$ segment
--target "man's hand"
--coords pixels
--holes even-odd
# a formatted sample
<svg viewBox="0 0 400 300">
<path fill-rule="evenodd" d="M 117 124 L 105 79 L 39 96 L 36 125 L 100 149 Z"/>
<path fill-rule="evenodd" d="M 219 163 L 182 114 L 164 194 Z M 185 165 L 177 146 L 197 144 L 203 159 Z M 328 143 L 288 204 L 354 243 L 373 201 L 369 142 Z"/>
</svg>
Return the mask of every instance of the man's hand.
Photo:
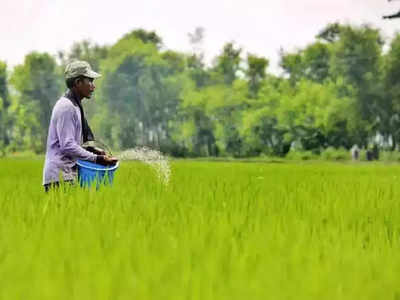
<svg viewBox="0 0 400 300">
<path fill-rule="evenodd" d="M 97 155 L 96 159 L 96 163 L 99 164 L 107 166 L 110 165 L 115 165 L 118 161 L 118 159 L 117 158 L 105 155 Z"/>
</svg>

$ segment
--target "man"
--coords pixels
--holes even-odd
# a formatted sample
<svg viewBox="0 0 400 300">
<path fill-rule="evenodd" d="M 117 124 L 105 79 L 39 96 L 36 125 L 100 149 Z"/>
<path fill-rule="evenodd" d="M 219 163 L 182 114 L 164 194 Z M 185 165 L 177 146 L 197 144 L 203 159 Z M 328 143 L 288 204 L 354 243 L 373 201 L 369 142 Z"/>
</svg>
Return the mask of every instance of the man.
<svg viewBox="0 0 400 300">
<path fill-rule="evenodd" d="M 55 105 L 52 112 L 48 134 L 45 164 L 43 171 L 43 184 L 47 192 L 52 187 L 59 187 L 60 174 L 63 181 L 72 183 L 76 180 L 77 174 L 77 170 L 76 163 L 77 159 L 85 160 L 105 165 L 111 165 L 117 162 L 116 158 L 106 156 L 104 151 L 98 150 L 91 148 L 91 151 L 84 149 L 81 144 L 95 139 L 85 118 L 81 103 L 84 98 L 90 99 L 95 89 L 94 80 L 102 75 L 93 71 L 88 63 L 83 61 L 75 61 L 67 65 L 65 72 L 66 85 L 68 89 L 65 95 L 60 98 Z"/>
</svg>

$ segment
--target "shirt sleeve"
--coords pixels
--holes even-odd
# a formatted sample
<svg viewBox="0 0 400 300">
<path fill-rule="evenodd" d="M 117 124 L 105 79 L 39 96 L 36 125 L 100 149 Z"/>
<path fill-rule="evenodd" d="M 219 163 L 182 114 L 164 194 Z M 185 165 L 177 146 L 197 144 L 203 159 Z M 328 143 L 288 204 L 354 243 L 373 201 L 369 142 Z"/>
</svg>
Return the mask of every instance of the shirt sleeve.
<svg viewBox="0 0 400 300">
<path fill-rule="evenodd" d="M 56 128 L 58 139 L 59 139 L 60 149 L 62 153 L 72 158 L 86 160 L 95 162 L 97 156 L 81 147 L 76 141 L 75 139 L 77 128 L 76 122 L 78 122 L 74 108 L 68 108 L 61 113 L 60 113 L 57 119 Z"/>
</svg>

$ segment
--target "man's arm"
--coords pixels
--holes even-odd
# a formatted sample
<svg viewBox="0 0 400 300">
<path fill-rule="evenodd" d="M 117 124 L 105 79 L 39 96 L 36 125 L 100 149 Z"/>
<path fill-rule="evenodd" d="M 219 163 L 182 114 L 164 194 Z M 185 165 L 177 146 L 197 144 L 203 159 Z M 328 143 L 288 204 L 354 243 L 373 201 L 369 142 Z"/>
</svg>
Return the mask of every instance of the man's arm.
<svg viewBox="0 0 400 300">
<path fill-rule="evenodd" d="M 81 147 L 75 140 L 76 132 L 76 122 L 78 121 L 76 118 L 76 113 L 73 107 L 69 108 L 69 106 L 66 110 L 59 114 L 57 121 L 56 128 L 61 150 L 64 154 L 73 158 L 96 162 L 97 155 L 90 152 Z"/>
</svg>

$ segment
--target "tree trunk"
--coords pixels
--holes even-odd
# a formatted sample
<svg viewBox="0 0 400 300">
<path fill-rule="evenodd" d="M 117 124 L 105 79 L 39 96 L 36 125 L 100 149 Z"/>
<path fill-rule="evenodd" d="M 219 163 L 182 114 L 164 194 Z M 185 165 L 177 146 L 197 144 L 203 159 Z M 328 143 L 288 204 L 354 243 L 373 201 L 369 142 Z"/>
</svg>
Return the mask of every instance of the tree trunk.
<svg viewBox="0 0 400 300">
<path fill-rule="evenodd" d="M 394 151 L 396 148 L 396 139 L 394 135 L 392 135 L 392 144 L 391 151 Z"/>
</svg>

